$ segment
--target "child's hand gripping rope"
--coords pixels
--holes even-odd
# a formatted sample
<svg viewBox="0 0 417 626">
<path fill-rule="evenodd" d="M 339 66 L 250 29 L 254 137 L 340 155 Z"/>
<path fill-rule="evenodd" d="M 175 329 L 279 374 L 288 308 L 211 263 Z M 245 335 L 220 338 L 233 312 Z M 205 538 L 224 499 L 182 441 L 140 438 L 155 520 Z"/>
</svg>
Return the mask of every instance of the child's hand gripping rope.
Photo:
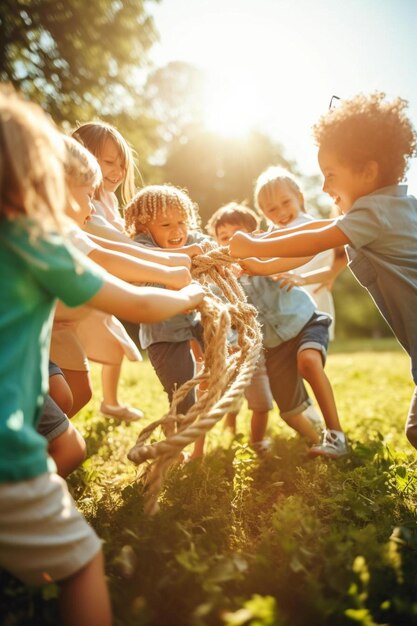
<svg viewBox="0 0 417 626">
<path fill-rule="evenodd" d="M 226 253 L 227 249 L 217 247 L 193 258 L 192 276 L 204 286 L 206 295 L 200 309 L 204 331 L 205 357 L 203 369 L 192 379 L 175 391 L 168 413 L 142 430 L 135 445 L 128 453 L 128 458 L 138 465 L 149 459 L 153 460 L 147 479 L 147 501 L 145 507 L 148 513 L 153 514 L 158 510 L 157 499 L 167 470 L 175 461 L 183 449 L 209 431 L 227 412 L 249 383 L 258 361 L 262 347 L 262 337 L 255 310 L 248 302 L 229 265 L 236 261 Z M 203 382 L 206 390 L 185 415 L 177 414 L 177 406 L 193 387 Z M 237 334 L 237 350 L 231 355 L 228 350 L 227 338 L 232 325 Z M 166 436 L 164 440 L 150 444 L 146 443 L 157 426 L 161 426 Z M 213 282 L 224 296 L 224 300 L 213 294 L 209 286 Z"/>
</svg>

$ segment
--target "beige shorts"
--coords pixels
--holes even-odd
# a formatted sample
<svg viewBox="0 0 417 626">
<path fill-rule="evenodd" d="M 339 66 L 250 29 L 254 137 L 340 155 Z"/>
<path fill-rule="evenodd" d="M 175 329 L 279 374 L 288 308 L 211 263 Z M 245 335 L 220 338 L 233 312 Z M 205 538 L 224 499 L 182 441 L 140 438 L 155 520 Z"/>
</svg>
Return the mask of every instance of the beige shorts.
<svg viewBox="0 0 417 626">
<path fill-rule="evenodd" d="M 61 581 L 76 573 L 89 563 L 101 549 L 101 541 L 75 506 L 74 502 L 68 491 L 66 482 L 56 474 L 46 473 L 30 480 L 0 484 L 0 566 L 7 570 L 26 584 L 37 586 L 50 582 Z"/>
</svg>

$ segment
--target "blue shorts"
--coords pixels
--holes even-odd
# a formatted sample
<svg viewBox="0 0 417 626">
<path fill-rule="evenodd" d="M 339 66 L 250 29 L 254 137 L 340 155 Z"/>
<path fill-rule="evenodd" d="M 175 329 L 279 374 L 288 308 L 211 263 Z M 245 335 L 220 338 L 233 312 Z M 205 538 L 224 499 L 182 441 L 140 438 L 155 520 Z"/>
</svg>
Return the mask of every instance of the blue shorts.
<svg viewBox="0 0 417 626">
<path fill-rule="evenodd" d="M 36 428 L 38 432 L 50 442 L 55 439 L 68 429 L 69 425 L 69 420 L 67 416 L 49 395 L 46 396 L 44 406 Z"/>
<path fill-rule="evenodd" d="M 265 349 L 266 368 L 273 397 L 278 406 L 281 416 L 284 420 L 305 410 L 311 403 L 302 378 L 298 370 L 297 361 L 298 352 L 308 349 L 318 350 L 322 354 L 323 366 L 326 359 L 329 340 L 329 328 L 333 318 L 322 312 L 315 312 L 312 317 L 295 337 L 275 347 Z"/>
</svg>

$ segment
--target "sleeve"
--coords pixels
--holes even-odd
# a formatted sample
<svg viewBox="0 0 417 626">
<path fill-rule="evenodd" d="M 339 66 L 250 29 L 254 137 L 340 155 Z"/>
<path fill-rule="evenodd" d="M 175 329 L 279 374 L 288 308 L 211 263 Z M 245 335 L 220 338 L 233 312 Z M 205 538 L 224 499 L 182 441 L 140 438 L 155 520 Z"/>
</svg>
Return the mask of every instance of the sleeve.
<svg viewBox="0 0 417 626">
<path fill-rule="evenodd" d="M 93 250 L 99 249 L 99 246 L 92 241 L 88 235 L 79 228 L 73 228 L 68 234 L 68 238 L 72 245 L 78 250 L 84 254 L 88 256 Z"/>
<path fill-rule="evenodd" d="M 337 227 L 347 236 L 353 247 L 357 249 L 369 244 L 379 238 L 383 227 L 378 211 L 375 207 L 370 206 L 366 207 L 362 206 L 354 207 L 347 213 L 339 218 L 336 222 Z"/>
<path fill-rule="evenodd" d="M 46 239 L 31 241 L 27 239 L 24 251 L 19 256 L 24 256 L 32 274 L 45 291 L 64 302 L 67 306 L 72 307 L 78 306 L 86 302 L 97 293 L 103 284 L 106 275 L 105 271 L 58 235 L 51 235 Z"/>
</svg>

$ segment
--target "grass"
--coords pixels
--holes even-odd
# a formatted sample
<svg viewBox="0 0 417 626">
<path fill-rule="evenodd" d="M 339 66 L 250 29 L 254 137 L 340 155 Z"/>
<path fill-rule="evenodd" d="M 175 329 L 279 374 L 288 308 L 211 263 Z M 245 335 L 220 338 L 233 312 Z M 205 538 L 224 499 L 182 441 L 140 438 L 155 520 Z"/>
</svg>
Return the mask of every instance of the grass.
<svg viewBox="0 0 417 626">
<path fill-rule="evenodd" d="M 70 488 L 80 508 L 103 539 L 116 626 L 320 626 L 371 625 L 417 626 L 416 454 L 402 433 L 412 390 L 408 358 L 394 341 L 333 343 L 326 368 L 334 389 L 342 422 L 352 443 L 352 456 L 338 462 L 306 458 L 306 446 L 280 419 L 275 409 L 270 418 L 270 434 L 273 439 L 272 455 L 259 460 L 248 445 L 249 413 L 242 409 L 238 422 L 239 434 L 233 439 L 218 424 L 209 435 L 205 459 L 172 469 L 161 493 L 160 512 L 150 519 L 143 512 L 143 483 L 137 481 L 137 468 L 125 459 L 143 424 L 163 416 L 168 404 L 149 363 L 125 364 L 120 397 L 147 412 L 143 423 L 124 425 L 101 417 L 97 411 L 100 399 L 99 368 L 93 367 L 96 395 L 90 406 L 73 419 L 88 441 L 89 459 L 70 478 Z M 2 621 L 3 626 L 55 625 L 55 589 L 49 587 L 41 593 L 28 591 L 3 574 Z"/>
</svg>

